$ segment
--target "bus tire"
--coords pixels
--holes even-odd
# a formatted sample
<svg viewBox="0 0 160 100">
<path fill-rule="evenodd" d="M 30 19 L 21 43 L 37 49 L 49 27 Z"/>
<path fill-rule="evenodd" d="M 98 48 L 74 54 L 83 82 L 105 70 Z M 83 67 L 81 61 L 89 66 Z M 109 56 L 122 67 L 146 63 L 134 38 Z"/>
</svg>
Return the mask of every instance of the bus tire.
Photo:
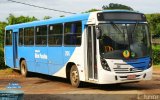
<svg viewBox="0 0 160 100">
<path fill-rule="evenodd" d="M 72 65 L 70 72 L 70 79 L 71 85 L 75 87 L 79 87 L 80 86 L 80 82 L 79 73 L 76 65 Z"/>
<path fill-rule="evenodd" d="M 27 77 L 27 73 L 28 69 L 27 71 L 27 65 L 25 60 L 22 60 L 20 66 L 21 75 L 25 77 Z"/>
</svg>

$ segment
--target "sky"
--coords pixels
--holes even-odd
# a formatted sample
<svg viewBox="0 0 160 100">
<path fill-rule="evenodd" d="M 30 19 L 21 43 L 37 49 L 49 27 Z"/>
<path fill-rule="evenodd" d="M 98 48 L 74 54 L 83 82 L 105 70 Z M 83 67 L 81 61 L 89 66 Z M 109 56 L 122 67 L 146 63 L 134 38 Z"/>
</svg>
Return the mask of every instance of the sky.
<svg viewBox="0 0 160 100">
<path fill-rule="evenodd" d="M 62 10 L 75 13 L 79 13 L 84 12 L 92 8 L 101 9 L 103 5 L 108 5 L 111 3 L 116 3 L 125 5 L 129 6 L 135 10 L 146 14 L 155 13 L 160 13 L 160 0 L 14 0 L 16 1 L 31 4 L 35 5 L 49 8 L 53 9 Z M 0 21 L 6 21 L 6 18 L 10 15 L 8 14 L 13 14 L 16 16 L 21 16 L 19 15 L 28 16 L 34 16 L 39 19 L 43 19 L 45 15 L 46 16 L 50 16 L 54 18 L 64 15 L 67 16 L 72 14 L 70 14 L 59 12 L 54 12 L 56 11 L 42 9 L 20 4 L 8 1 L 9 0 L 0 0 Z"/>
</svg>

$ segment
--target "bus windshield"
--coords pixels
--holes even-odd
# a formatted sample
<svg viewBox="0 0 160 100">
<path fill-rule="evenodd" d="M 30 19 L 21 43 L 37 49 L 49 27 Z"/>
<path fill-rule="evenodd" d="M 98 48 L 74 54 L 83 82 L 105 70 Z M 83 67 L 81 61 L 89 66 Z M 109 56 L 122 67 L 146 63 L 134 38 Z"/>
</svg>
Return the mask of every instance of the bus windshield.
<svg viewBox="0 0 160 100">
<path fill-rule="evenodd" d="M 150 55 L 150 52 L 151 48 L 149 35 L 148 28 L 147 24 L 133 23 L 135 24 L 119 24 L 111 23 L 109 24 L 99 24 L 99 27 L 102 33 L 102 37 L 99 40 L 100 45 L 99 46 L 100 50 L 100 54 L 102 58 L 115 59 L 119 59 L 132 58 L 130 59 L 145 57 Z"/>
</svg>

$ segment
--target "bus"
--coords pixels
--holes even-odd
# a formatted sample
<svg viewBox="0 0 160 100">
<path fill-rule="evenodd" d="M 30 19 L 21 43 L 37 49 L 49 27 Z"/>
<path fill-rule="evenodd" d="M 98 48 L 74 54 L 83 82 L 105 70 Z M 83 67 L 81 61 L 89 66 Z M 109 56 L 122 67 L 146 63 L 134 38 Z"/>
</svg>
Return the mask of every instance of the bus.
<svg viewBox="0 0 160 100">
<path fill-rule="evenodd" d="M 5 64 L 10 67 L 16 69 L 20 69 L 22 76 L 27 76 L 28 72 L 32 72 L 45 74 L 69 79 L 71 83 L 74 87 L 79 87 L 81 82 L 86 82 L 98 84 L 109 84 L 126 83 L 135 82 L 143 80 L 150 80 L 152 77 L 152 68 L 151 47 L 151 43 L 150 34 L 146 18 L 144 14 L 139 12 L 124 10 L 106 10 L 102 11 L 93 12 L 89 13 L 77 14 L 71 16 L 49 19 L 48 20 L 36 21 L 25 23 L 6 26 L 4 53 L 5 59 Z"/>
</svg>

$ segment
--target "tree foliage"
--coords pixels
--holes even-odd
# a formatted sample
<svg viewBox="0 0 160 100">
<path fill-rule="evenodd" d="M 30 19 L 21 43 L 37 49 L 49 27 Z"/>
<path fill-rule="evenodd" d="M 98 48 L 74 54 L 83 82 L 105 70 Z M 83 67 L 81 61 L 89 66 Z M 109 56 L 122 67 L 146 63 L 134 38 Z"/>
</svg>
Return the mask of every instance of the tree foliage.
<svg viewBox="0 0 160 100">
<path fill-rule="evenodd" d="M 150 29 L 152 34 L 160 34 L 160 14 L 147 14 L 146 17 L 147 15 L 147 19 L 149 23 Z"/>
<path fill-rule="evenodd" d="M 61 15 L 60 17 L 65 17 L 65 15 Z"/>
<path fill-rule="evenodd" d="M 33 16 L 33 17 L 26 16 L 25 18 L 25 16 L 21 16 L 17 17 L 12 14 L 11 13 L 7 19 L 9 25 L 17 24 L 22 23 L 29 22 L 37 20 L 39 20 Z"/>
<path fill-rule="evenodd" d="M 43 20 L 44 18 L 44 20 L 52 18 L 51 16 L 44 16 Z"/>
<path fill-rule="evenodd" d="M 98 11 L 103 10 L 111 10 L 118 9 L 129 10 L 133 11 L 133 8 L 130 7 L 125 5 L 115 3 L 111 3 L 108 5 L 104 5 L 103 4 L 102 9 L 97 9 L 93 8 L 87 11 L 81 13 L 86 13 Z"/>
<path fill-rule="evenodd" d="M 103 5 L 102 9 L 105 10 L 118 9 L 128 10 L 132 10 L 133 12 L 133 8 L 130 7 L 125 5 L 115 3 L 111 3 L 108 5 Z"/>
<path fill-rule="evenodd" d="M 94 8 L 87 11 L 81 13 L 87 13 L 92 12 L 99 11 L 101 10 L 97 9 Z"/>
<path fill-rule="evenodd" d="M 39 20 L 33 16 L 34 17 L 24 16 L 19 16 L 17 17 L 12 14 L 10 14 L 8 18 L 7 16 L 7 22 L 0 22 L 0 47 L 3 47 L 4 41 L 3 43 L 4 39 L 5 27 L 8 25 L 10 25 L 22 23 L 29 22 L 37 20 Z"/>
<path fill-rule="evenodd" d="M 5 28 L 7 24 L 6 22 L 0 22 L 0 48 L 3 47 L 3 46 L 4 41 L 3 43 L 4 39 Z"/>
</svg>

